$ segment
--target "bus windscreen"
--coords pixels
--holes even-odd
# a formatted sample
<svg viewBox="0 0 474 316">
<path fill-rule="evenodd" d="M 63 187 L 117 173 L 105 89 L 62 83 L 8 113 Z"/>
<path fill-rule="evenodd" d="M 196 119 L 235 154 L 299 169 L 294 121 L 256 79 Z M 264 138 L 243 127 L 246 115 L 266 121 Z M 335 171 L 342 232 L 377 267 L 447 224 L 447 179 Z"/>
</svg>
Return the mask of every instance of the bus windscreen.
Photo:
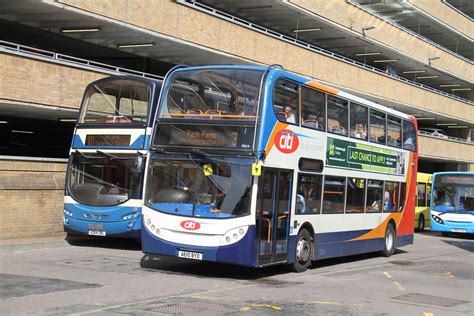
<svg viewBox="0 0 474 316">
<path fill-rule="evenodd" d="M 97 83 L 87 88 L 84 99 L 81 112 L 81 117 L 79 123 L 90 124 L 137 124 L 142 125 L 147 122 L 148 106 L 150 99 L 150 88 L 143 82 L 120 79 L 112 81 Z"/>
<path fill-rule="evenodd" d="M 183 70 L 178 72 L 170 79 L 170 83 L 163 92 L 164 98 L 161 102 L 158 118 L 160 122 L 154 141 L 155 145 L 171 146 L 218 147 L 245 149 L 252 148 L 252 144 L 257 116 L 259 90 L 263 72 L 259 70 L 243 69 L 214 68 L 201 70 L 197 69 L 190 71 Z"/>
</svg>

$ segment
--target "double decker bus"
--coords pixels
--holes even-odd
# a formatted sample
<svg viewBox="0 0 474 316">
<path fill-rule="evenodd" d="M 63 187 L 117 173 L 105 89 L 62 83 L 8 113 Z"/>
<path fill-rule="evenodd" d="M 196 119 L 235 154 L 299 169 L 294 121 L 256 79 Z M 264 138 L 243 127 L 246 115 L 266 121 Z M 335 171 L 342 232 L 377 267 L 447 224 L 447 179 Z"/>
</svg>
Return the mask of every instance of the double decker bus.
<svg viewBox="0 0 474 316">
<path fill-rule="evenodd" d="M 149 149 L 156 107 L 161 89 L 162 80 L 132 76 L 113 76 L 92 82 L 86 87 L 72 141 L 66 178 L 63 221 L 65 231 L 71 234 L 140 238 L 142 193 L 145 162 Z"/>
<path fill-rule="evenodd" d="M 417 197 L 415 211 L 415 227 L 419 232 L 423 232 L 426 227 L 430 227 L 430 208 L 431 194 L 432 174 L 417 172 Z"/>
<path fill-rule="evenodd" d="M 389 257 L 399 247 L 413 242 L 417 163 L 416 121 L 413 117 L 333 88 L 277 67 L 237 66 L 203 66 L 174 70 L 164 82 L 146 175 L 143 212 L 142 251 L 149 255 L 163 255 L 257 267 L 275 264 L 287 264 L 297 273 L 306 270 L 313 260 L 378 251 Z"/>
<path fill-rule="evenodd" d="M 439 172 L 433 174 L 433 179 L 430 210 L 431 231 L 441 232 L 445 235 L 452 233 L 459 233 L 474 234 L 474 172 Z"/>
</svg>

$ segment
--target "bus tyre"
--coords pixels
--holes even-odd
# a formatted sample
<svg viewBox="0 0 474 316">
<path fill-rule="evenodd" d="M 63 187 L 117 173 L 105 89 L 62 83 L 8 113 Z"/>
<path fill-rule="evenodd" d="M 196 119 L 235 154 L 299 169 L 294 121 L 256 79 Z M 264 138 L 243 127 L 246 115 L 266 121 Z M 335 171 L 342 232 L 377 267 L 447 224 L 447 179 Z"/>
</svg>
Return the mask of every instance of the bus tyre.
<svg viewBox="0 0 474 316">
<path fill-rule="evenodd" d="M 298 273 L 303 272 L 308 268 L 311 263 L 312 255 L 312 239 L 310 234 L 307 229 L 301 229 L 297 236 L 295 250 L 295 261 L 290 267 L 291 270 Z"/>
<path fill-rule="evenodd" d="M 418 221 L 418 225 L 417 229 L 419 232 L 423 232 L 424 230 L 425 225 L 424 224 L 425 218 L 424 220 L 424 215 L 422 214 L 420 214 Z"/>
<path fill-rule="evenodd" d="M 387 226 L 384 241 L 384 248 L 382 252 L 385 257 L 390 257 L 395 251 L 395 244 L 396 234 L 395 229 L 392 223 L 389 223 Z"/>
</svg>

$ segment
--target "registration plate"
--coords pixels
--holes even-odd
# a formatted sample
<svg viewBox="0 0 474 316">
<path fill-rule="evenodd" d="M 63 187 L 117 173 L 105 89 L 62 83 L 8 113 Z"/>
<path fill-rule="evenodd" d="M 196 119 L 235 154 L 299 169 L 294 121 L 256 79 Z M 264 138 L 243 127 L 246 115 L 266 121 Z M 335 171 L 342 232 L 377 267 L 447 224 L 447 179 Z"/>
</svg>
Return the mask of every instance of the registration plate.
<svg viewBox="0 0 474 316">
<path fill-rule="evenodd" d="M 197 260 L 202 260 L 202 253 L 186 251 L 181 251 L 181 249 L 178 253 L 178 257 L 190 259 Z"/>
<path fill-rule="evenodd" d="M 106 232 L 101 230 L 89 230 L 88 233 L 89 235 L 94 236 L 106 236 Z"/>
<path fill-rule="evenodd" d="M 455 228 L 450 230 L 453 232 L 460 233 L 464 233 L 468 230 L 459 228 Z"/>
</svg>

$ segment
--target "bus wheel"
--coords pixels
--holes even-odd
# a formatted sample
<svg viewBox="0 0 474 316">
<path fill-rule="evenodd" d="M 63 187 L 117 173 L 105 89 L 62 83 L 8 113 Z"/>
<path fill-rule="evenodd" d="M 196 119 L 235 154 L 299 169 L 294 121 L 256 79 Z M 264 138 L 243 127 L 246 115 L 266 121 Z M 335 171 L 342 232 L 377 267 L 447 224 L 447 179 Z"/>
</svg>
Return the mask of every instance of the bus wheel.
<svg viewBox="0 0 474 316">
<path fill-rule="evenodd" d="M 382 252 L 385 257 L 390 257 L 395 251 L 395 239 L 396 237 L 394 225 L 390 223 L 387 226 L 384 241 L 384 248 Z"/>
<path fill-rule="evenodd" d="M 425 225 L 424 224 L 425 218 L 424 220 L 424 215 L 422 214 L 420 214 L 418 221 L 418 225 L 417 229 L 419 232 L 423 232 L 424 230 Z"/>
<path fill-rule="evenodd" d="M 296 243 L 295 252 L 295 259 L 294 263 L 290 267 L 292 271 L 297 272 L 303 272 L 307 269 L 311 262 L 312 256 L 312 245 L 311 236 L 307 229 L 302 229 L 298 234 Z"/>
</svg>

